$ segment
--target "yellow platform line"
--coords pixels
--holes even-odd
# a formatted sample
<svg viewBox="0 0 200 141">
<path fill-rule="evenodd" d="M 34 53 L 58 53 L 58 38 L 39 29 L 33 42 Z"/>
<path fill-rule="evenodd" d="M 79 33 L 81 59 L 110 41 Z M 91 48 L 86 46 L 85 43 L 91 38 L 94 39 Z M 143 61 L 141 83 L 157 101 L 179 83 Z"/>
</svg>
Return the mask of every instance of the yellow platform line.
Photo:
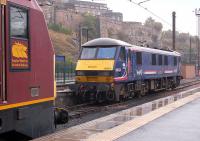
<svg viewBox="0 0 200 141">
<path fill-rule="evenodd" d="M 199 92 L 192 95 L 179 100 L 168 105 L 164 107 L 158 109 L 147 114 L 137 118 L 130 121 L 128 121 L 123 124 L 111 129 L 107 130 L 102 133 L 94 134 L 96 135 L 92 135 L 86 140 L 89 141 L 112 141 L 117 139 L 133 131 L 158 118 L 178 108 L 182 106 L 199 98 L 200 98 L 200 92 Z"/>
</svg>

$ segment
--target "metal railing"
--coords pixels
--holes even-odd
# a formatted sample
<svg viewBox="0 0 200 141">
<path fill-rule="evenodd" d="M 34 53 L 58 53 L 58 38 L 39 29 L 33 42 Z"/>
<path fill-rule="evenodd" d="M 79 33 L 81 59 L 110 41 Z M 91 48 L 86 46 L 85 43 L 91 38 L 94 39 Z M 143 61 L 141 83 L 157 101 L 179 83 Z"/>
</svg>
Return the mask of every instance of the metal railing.
<svg viewBox="0 0 200 141">
<path fill-rule="evenodd" d="M 67 63 L 69 62 L 56 62 L 56 68 L 55 73 L 56 71 L 55 76 L 57 84 L 64 84 L 69 83 L 74 81 L 75 75 L 75 67 L 76 65 L 71 62 Z"/>
</svg>

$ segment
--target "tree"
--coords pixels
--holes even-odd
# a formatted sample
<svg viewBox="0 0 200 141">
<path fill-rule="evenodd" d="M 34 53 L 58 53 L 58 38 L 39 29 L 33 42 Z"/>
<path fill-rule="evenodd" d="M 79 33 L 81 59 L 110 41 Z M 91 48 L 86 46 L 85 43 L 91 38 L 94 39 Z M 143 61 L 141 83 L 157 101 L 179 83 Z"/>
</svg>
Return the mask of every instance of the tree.
<svg viewBox="0 0 200 141">
<path fill-rule="evenodd" d="M 97 38 L 99 36 L 99 32 L 97 26 L 98 28 L 98 21 L 96 17 L 88 14 L 84 14 L 86 15 L 83 15 L 84 19 L 82 23 L 81 24 L 82 27 L 86 27 L 88 30 L 88 37 L 92 39 Z"/>
<path fill-rule="evenodd" d="M 147 18 L 144 24 L 144 26 L 152 28 L 155 30 L 157 31 L 155 32 L 161 32 L 163 27 L 161 23 L 160 22 L 156 22 L 152 17 L 148 17 L 150 18 Z"/>
<path fill-rule="evenodd" d="M 155 20 L 151 17 L 150 17 L 146 19 L 144 25 L 144 26 L 149 27 L 153 27 L 153 26 L 155 22 Z"/>
</svg>

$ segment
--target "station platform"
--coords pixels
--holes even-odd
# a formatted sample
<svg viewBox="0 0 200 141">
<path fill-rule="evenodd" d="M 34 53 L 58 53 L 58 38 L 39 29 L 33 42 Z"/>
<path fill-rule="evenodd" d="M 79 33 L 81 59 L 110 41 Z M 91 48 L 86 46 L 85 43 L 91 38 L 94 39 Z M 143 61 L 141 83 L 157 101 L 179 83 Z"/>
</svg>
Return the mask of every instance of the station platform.
<svg viewBox="0 0 200 141">
<path fill-rule="evenodd" d="M 200 99 L 198 99 L 177 109 L 143 126 L 131 132 L 126 135 L 119 138 L 115 141 L 199 141 L 200 139 Z"/>
<path fill-rule="evenodd" d="M 200 118 L 200 87 L 199 87 L 167 97 L 163 98 L 147 103 L 125 110 L 85 123 L 58 132 L 41 138 L 35 139 L 35 141 L 99 141 L 162 141 L 179 141 L 177 140 L 186 141 L 199 141 L 200 137 Z"/>
</svg>

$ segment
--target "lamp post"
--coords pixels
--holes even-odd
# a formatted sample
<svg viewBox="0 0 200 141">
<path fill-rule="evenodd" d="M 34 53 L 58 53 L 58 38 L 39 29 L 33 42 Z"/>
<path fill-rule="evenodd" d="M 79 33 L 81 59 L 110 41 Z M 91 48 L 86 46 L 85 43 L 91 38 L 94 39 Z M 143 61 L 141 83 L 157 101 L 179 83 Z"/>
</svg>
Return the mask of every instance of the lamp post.
<svg viewBox="0 0 200 141">
<path fill-rule="evenodd" d="M 192 38 L 191 35 L 189 39 L 190 41 L 189 45 L 190 47 L 189 54 L 190 52 L 189 57 L 189 63 L 192 64 L 191 55 L 191 53 L 192 49 L 191 51 L 192 43 Z"/>
<path fill-rule="evenodd" d="M 82 26 L 80 23 L 79 28 L 79 50 L 81 50 L 81 47 L 83 39 L 83 30 L 87 31 L 86 32 L 86 40 L 88 43 L 89 39 L 89 30 L 93 29 L 91 28 L 86 27 L 88 26 Z"/>
</svg>

